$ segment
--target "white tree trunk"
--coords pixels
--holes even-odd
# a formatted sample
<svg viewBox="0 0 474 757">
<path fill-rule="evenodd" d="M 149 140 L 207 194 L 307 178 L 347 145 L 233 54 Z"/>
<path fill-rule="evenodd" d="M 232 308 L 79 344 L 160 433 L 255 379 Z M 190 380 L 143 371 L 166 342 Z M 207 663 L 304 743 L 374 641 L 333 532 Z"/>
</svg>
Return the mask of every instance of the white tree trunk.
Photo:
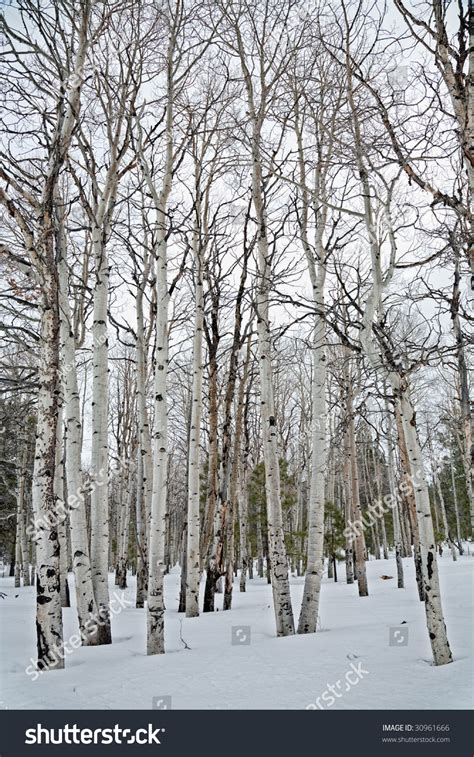
<svg viewBox="0 0 474 757">
<path fill-rule="evenodd" d="M 136 387 L 139 424 L 139 441 L 137 455 L 137 497 L 136 502 L 138 553 L 137 576 L 137 607 L 144 607 L 147 591 L 148 571 L 147 560 L 153 479 L 150 426 L 146 401 L 146 363 L 143 306 L 143 290 L 140 286 L 137 291 L 136 304 L 136 354 L 137 364 Z"/>
<path fill-rule="evenodd" d="M 188 511 L 186 589 L 186 617 L 196 617 L 199 613 L 200 553 L 199 555 L 200 535 L 200 436 L 201 427 L 202 405 L 203 361 L 202 344 L 204 313 L 204 298 L 203 291 L 201 250 L 195 234 L 194 246 L 195 260 L 195 314 L 193 352 L 193 374 L 191 420 L 189 443 L 188 482 Z"/>
<path fill-rule="evenodd" d="M 134 470 L 133 465 L 126 466 L 125 460 L 122 460 L 121 472 L 120 474 L 125 480 L 125 484 L 121 490 L 121 501 L 120 528 L 118 548 L 117 572 L 117 580 L 116 582 L 120 589 L 127 588 L 128 549 L 129 543 L 130 516 L 134 491 Z"/>
<path fill-rule="evenodd" d="M 435 540 L 431 515 L 428 487 L 425 476 L 421 450 L 415 420 L 415 412 L 410 399 L 408 388 L 402 385 L 398 376 L 392 375 L 392 386 L 395 396 L 399 399 L 401 416 L 404 430 L 410 466 L 414 483 L 414 490 L 419 530 L 422 572 L 424 582 L 426 619 L 435 665 L 441 665 L 452 662 L 452 656 L 447 636 L 441 600 Z"/>
<path fill-rule="evenodd" d="M 166 201 L 162 194 L 157 209 L 156 286 L 157 313 L 156 318 L 156 347 L 154 383 L 153 477 L 149 548 L 147 622 L 147 654 L 164 654 L 164 605 L 163 586 L 167 504 L 168 438 L 167 380 L 168 376 L 169 350 L 168 318 L 169 298 L 167 275 Z M 171 170 L 170 168 L 167 186 L 171 187 Z"/>
<path fill-rule="evenodd" d="M 452 458 L 450 458 L 450 464 L 451 478 L 453 497 L 453 501 L 455 513 L 456 525 L 456 531 L 458 543 L 459 552 L 462 557 L 464 551 L 462 541 L 462 537 L 460 519 L 459 506 L 458 501 L 456 484 L 455 477 L 455 468 L 454 463 Z"/>
<path fill-rule="evenodd" d="M 392 424 L 392 418 L 388 404 L 386 401 L 386 412 L 388 424 L 387 444 L 388 446 L 388 473 L 390 492 L 393 505 L 392 510 L 397 573 L 398 588 L 404 588 L 404 579 L 402 555 L 402 546 L 401 529 L 399 507 L 396 484 L 394 475 L 395 463 L 393 449 Z"/>
<path fill-rule="evenodd" d="M 74 334 L 72 330 L 72 319 L 68 296 L 68 275 L 65 254 L 66 249 L 63 243 L 60 251 L 59 272 L 60 329 L 61 353 L 61 374 L 65 407 L 65 454 L 66 462 L 65 466 L 68 498 L 68 506 L 73 572 L 74 576 L 76 603 L 80 631 L 83 645 L 94 645 L 98 643 L 97 606 L 93 590 L 83 486 L 81 459 L 82 437 L 81 407 L 77 376 Z"/>
<path fill-rule="evenodd" d="M 294 623 L 290 592 L 287 559 L 284 541 L 281 502 L 278 440 L 274 402 L 271 357 L 271 337 L 269 316 L 270 274 L 268 267 L 269 254 L 261 190 L 261 173 L 257 171 L 257 177 L 254 176 L 253 196 L 259 228 L 258 241 L 258 257 L 259 273 L 257 303 L 258 358 L 259 364 L 262 428 L 265 469 L 265 485 L 267 508 L 269 555 L 271 562 L 271 578 L 277 636 L 283 636 L 294 633 Z"/>
<path fill-rule="evenodd" d="M 36 443 L 33 476 L 33 512 L 38 525 L 36 554 L 37 564 L 36 588 L 37 592 L 36 624 L 37 632 L 38 666 L 42 670 L 64 668 L 64 659 L 58 654 L 63 642 L 63 633 L 60 588 L 59 546 L 57 524 L 56 499 L 54 489 L 54 477 L 56 450 L 58 387 L 58 365 L 59 359 L 57 290 L 54 275 L 45 271 L 43 282 L 43 295 L 41 313 L 40 352 L 39 357 Z"/>
<path fill-rule="evenodd" d="M 23 586 L 30 586 L 29 558 L 26 528 L 26 503 L 25 490 L 27 469 L 29 441 L 25 441 L 25 445 L 22 454 L 20 465 L 18 486 L 17 509 L 17 524 L 18 528 L 17 535 L 18 542 L 21 548 L 18 552 L 19 561 L 18 570 L 21 568 L 23 575 Z"/>
<path fill-rule="evenodd" d="M 320 591 L 323 569 L 324 525 L 325 480 L 327 456 L 326 405 L 325 391 L 326 387 L 325 322 L 321 315 L 317 320 L 314 334 L 312 392 L 312 412 L 311 429 L 312 441 L 311 478 L 308 511 L 308 544 L 307 565 L 301 609 L 298 626 L 298 633 L 315 633 L 317 625 Z M 321 290 L 314 293 L 320 310 L 323 306 L 323 294 Z"/>
<path fill-rule="evenodd" d="M 63 397 L 61 392 L 58 401 L 58 409 L 56 451 L 55 473 L 54 486 L 57 506 L 58 518 L 58 537 L 60 549 L 60 585 L 61 603 L 62 607 L 70 607 L 70 601 L 68 579 L 67 524 L 67 518 L 64 497 L 64 468 L 63 445 Z"/>
<path fill-rule="evenodd" d="M 109 271 L 106 248 L 102 241 L 103 229 L 98 217 L 94 225 L 92 235 L 95 260 L 95 279 L 93 313 L 93 366 L 92 389 L 92 441 L 91 470 L 93 486 L 91 497 L 91 563 L 93 588 L 101 623 L 99 627 L 98 640 L 99 644 L 108 644 L 112 641 L 110 620 L 108 575 L 109 559 L 108 450 L 108 343 L 107 339 Z"/>
</svg>

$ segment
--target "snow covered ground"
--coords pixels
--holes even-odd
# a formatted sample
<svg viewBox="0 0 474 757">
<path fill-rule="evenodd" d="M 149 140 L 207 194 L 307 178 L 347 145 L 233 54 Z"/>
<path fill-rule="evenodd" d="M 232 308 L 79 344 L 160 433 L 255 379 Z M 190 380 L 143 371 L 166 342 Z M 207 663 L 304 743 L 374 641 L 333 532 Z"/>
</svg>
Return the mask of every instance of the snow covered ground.
<svg viewBox="0 0 474 757">
<path fill-rule="evenodd" d="M 0 707 L 14 709 L 150 709 L 154 698 L 176 709 L 304 709 L 311 705 L 333 709 L 465 709 L 473 707 L 472 646 L 472 582 L 473 556 L 465 555 L 454 564 L 447 550 L 440 563 L 444 607 L 454 663 L 440 668 L 432 666 L 423 608 L 417 597 L 412 560 L 404 559 L 407 589 L 397 590 L 396 579 L 382 580 L 381 575 L 397 576 L 394 560 L 367 563 L 370 597 L 358 598 L 356 585 L 345 584 L 343 564 L 339 566 L 339 583 L 325 579 L 322 592 L 320 632 L 312 635 L 275 639 L 271 590 L 264 579 L 249 580 L 247 593 L 241 594 L 236 582 L 232 610 L 187 619 L 177 613 L 179 574 L 177 570 L 165 578 L 166 614 L 166 655 L 147 657 L 145 650 L 146 622 L 144 609 L 134 609 L 134 579 L 130 576 L 128 590 L 119 593 L 110 576 L 111 595 L 122 596 L 130 604 L 113 617 L 113 646 L 76 649 L 66 656 L 66 670 L 44 673 L 36 680 L 25 673 L 35 655 L 34 590 L 30 588 L 13 589 L 13 578 L 0 578 L 0 590 L 7 593 L 6 599 L 0 599 L 1 679 Z M 65 640 L 78 632 L 73 608 L 64 610 Z M 292 593 L 295 616 L 299 611 L 303 578 L 292 579 Z M 398 626 L 409 636 L 395 646 L 389 646 L 390 628 Z M 190 648 L 185 649 L 180 634 Z M 334 694 L 320 698 L 328 690 Z"/>
</svg>

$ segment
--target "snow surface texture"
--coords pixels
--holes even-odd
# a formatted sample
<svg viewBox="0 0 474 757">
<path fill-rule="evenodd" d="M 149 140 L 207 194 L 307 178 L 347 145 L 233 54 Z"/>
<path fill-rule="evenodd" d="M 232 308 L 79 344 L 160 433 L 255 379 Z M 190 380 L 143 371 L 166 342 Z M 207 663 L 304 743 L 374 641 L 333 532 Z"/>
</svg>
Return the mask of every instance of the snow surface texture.
<svg viewBox="0 0 474 757">
<path fill-rule="evenodd" d="M 130 604 L 112 619 L 114 643 L 109 647 L 79 648 L 66 656 L 66 669 L 44 673 L 35 681 L 24 672 L 35 658 L 34 588 L 13 589 L 13 578 L 0 578 L 0 589 L 8 595 L 0 600 L 2 709 L 149 709 L 170 706 L 174 709 L 305 709 L 333 685 L 338 695 L 318 700 L 321 709 L 467 709 L 473 706 L 472 665 L 472 556 L 466 554 L 454 564 L 448 550 L 440 561 L 441 586 L 448 634 L 455 662 L 439 668 L 432 666 L 422 603 L 418 601 L 412 560 L 404 559 L 406 589 L 397 589 L 395 561 L 378 560 L 367 563 L 370 597 L 359 599 L 356 585 L 345 584 L 343 563 L 338 565 L 339 583 L 324 578 L 320 612 L 320 631 L 312 635 L 275 638 L 271 591 L 264 578 L 247 581 L 247 593 L 240 593 L 235 581 L 232 611 L 217 612 L 190 619 L 178 614 L 179 570 L 165 577 L 166 617 L 166 655 L 146 657 L 146 610 L 134 608 L 135 579 L 129 576 L 129 589 L 119 592 L 110 575 L 110 593 L 122 597 Z M 67 640 L 78 631 L 74 608 L 64 609 L 64 635 Z M 304 579 L 292 578 L 292 594 L 295 616 L 299 611 Z M 390 628 L 408 629 L 408 642 L 389 646 Z M 359 669 L 360 675 L 350 674 L 347 684 L 346 673 Z M 391 580 L 381 580 L 382 575 L 394 576 Z M 216 604 L 221 607 L 222 595 L 218 595 Z M 73 597 L 73 578 L 69 579 Z M 186 649 L 180 635 L 191 649 Z"/>
</svg>

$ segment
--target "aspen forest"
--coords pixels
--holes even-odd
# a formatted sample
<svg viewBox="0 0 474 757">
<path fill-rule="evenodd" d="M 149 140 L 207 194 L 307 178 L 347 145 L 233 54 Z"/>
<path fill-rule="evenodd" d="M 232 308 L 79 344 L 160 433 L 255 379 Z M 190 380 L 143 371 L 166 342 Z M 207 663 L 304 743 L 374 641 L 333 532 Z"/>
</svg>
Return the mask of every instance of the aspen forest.
<svg viewBox="0 0 474 757">
<path fill-rule="evenodd" d="M 472 364 L 474 253 L 474 23 L 466 0 L 15 0 L 3 3 L 1 20 L 0 303 L 0 620 L 3 709 L 341 709 L 467 708 L 472 700 L 473 433 L 469 371 Z M 352 669 L 358 680 L 339 694 L 328 685 Z"/>
</svg>

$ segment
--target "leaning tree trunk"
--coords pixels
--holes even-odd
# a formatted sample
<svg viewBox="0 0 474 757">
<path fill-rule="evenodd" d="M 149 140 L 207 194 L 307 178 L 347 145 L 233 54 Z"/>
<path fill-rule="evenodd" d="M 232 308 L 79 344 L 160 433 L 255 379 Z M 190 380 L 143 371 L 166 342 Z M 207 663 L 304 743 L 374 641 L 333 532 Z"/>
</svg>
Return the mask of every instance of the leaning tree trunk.
<svg viewBox="0 0 474 757">
<path fill-rule="evenodd" d="M 426 621 L 435 665 L 442 665 L 452 662 L 452 655 L 447 636 L 441 601 L 436 546 L 431 515 L 428 486 L 425 476 L 421 451 L 415 419 L 415 412 L 409 394 L 409 388 L 403 385 L 401 379 L 397 376 L 392 374 L 391 379 L 394 393 L 400 403 L 400 410 L 414 486 L 414 491 L 419 529 L 421 558 L 424 587 Z"/>
</svg>

